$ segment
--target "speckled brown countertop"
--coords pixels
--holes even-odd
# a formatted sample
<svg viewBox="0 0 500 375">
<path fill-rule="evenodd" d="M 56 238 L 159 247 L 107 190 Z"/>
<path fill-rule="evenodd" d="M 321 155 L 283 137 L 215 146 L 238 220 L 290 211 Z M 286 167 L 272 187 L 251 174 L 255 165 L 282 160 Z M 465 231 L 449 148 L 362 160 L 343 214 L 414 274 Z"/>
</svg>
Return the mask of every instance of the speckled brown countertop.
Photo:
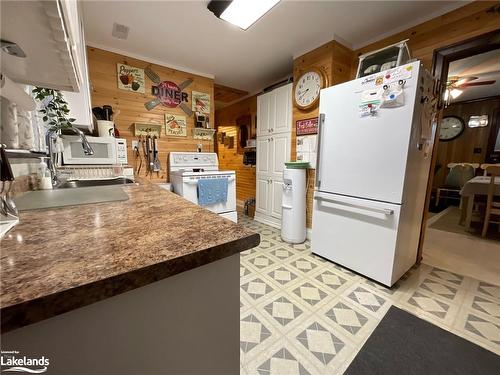
<svg viewBox="0 0 500 375">
<path fill-rule="evenodd" d="M 51 317 L 148 284 L 217 260 L 256 246 L 261 242 L 259 235 L 189 202 L 180 197 L 146 181 L 141 181 L 138 186 L 128 186 L 123 188 L 130 200 L 23 212 L 20 216 L 20 223 L 0 241 L 1 327 L 4 332 Z"/>
</svg>

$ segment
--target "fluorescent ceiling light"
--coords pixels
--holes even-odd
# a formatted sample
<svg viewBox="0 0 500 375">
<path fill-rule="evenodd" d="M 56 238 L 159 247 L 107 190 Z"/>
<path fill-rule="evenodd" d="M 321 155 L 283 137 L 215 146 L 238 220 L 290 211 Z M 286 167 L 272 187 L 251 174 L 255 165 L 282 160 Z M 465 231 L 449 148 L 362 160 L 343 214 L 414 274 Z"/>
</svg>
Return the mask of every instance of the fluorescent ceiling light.
<svg viewBox="0 0 500 375">
<path fill-rule="evenodd" d="M 208 9 L 212 11 L 216 16 L 245 30 L 246 30 L 278 3 L 281 0 L 235 0 L 231 1 L 211 1 L 208 5 Z"/>
<path fill-rule="evenodd" d="M 451 98 L 455 99 L 463 93 L 463 91 L 455 88 L 450 91 Z"/>
</svg>

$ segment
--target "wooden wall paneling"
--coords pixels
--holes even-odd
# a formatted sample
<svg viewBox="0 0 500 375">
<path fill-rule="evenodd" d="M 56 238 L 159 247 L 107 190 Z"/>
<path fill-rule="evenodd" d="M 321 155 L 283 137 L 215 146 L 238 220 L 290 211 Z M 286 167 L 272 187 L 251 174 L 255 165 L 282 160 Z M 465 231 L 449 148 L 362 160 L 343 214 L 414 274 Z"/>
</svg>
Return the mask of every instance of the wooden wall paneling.
<svg viewBox="0 0 500 375">
<path fill-rule="evenodd" d="M 238 203 L 243 204 L 246 199 L 255 198 L 256 182 L 256 175 L 255 166 L 248 166 L 243 164 L 243 154 L 238 153 L 236 142 L 238 134 L 238 126 L 219 126 L 218 131 L 220 133 L 225 133 L 226 137 L 234 137 L 235 141 L 234 147 L 232 148 L 220 142 L 218 145 L 219 169 L 224 170 L 235 170 L 236 174 L 236 194 Z"/>
<path fill-rule="evenodd" d="M 247 199 L 256 197 L 256 183 L 255 166 L 247 166 L 243 164 L 243 154 L 239 153 L 236 143 L 238 136 L 237 129 L 238 131 L 237 119 L 243 116 L 251 116 L 251 122 L 249 138 L 255 138 L 256 131 L 257 96 L 255 95 L 228 106 L 215 110 L 215 123 L 218 133 L 225 132 L 227 136 L 235 136 L 235 147 L 230 149 L 222 143 L 217 143 L 217 151 L 219 158 L 219 169 L 236 170 L 236 186 L 238 203 L 242 203 Z"/>
<path fill-rule="evenodd" d="M 309 68 L 314 67 L 323 69 L 327 74 L 329 85 L 333 85 L 348 81 L 350 77 L 352 61 L 354 60 L 354 52 L 337 41 L 333 40 L 295 59 L 293 65 L 293 70 L 294 82 L 297 82 L 299 77 Z M 295 124 L 298 120 L 316 117 L 319 115 L 317 106 L 307 110 L 302 110 L 294 105 L 293 110 L 292 135 L 291 142 L 291 160 L 296 160 L 296 133 Z M 306 224 L 308 228 L 312 228 L 312 207 L 315 178 L 315 170 L 308 170 L 307 176 L 308 180 L 308 186 L 306 196 Z"/>
<path fill-rule="evenodd" d="M 443 117 L 452 115 L 459 117 L 464 121 L 466 126 L 464 131 L 461 136 L 452 141 L 439 143 L 437 153 L 437 161 L 436 165 L 440 167 L 434 177 L 434 187 L 443 186 L 448 170 L 445 165 L 452 162 L 465 162 L 484 163 L 486 158 L 487 149 L 494 112 L 500 108 L 500 99 L 487 99 L 485 100 L 452 104 L 443 111 Z M 483 115 L 485 114 L 489 115 L 489 126 L 481 128 L 469 128 L 467 124 L 471 115 Z M 480 152 L 474 152 L 475 149 L 480 149 Z"/>
<path fill-rule="evenodd" d="M 214 141 L 205 141 L 195 140 L 191 134 L 194 127 L 194 117 L 187 117 L 180 108 L 173 109 L 160 105 L 148 112 L 144 106 L 145 102 L 154 98 L 151 94 L 152 82 L 145 76 L 145 94 L 119 89 L 117 83 L 117 62 L 140 68 L 144 68 L 149 65 L 162 79 L 180 83 L 189 78 L 193 79 L 193 83 L 184 90 L 189 96 L 188 106 L 191 107 L 191 94 L 193 90 L 210 94 L 212 100 L 210 118 L 210 123 L 214 125 L 214 84 L 213 79 L 184 72 L 103 50 L 87 46 L 89 70 L 92 92 L 91 91 L 92 106 L 100 106 L 110 104 L 115 112 L 118 108 L 121 112 L 115 122 L 121 136 L 127 140 L 129 164 L 134 165 L 135 160 L 130 141 L 137 139 L 133 135 L 132 124 L 136 122 L 162 124 L 162 135 L 159 141 L 159 156 L 162 168 L 159 177 L 153 172 L 152 181 L 163 182 L 167 179 L 167 159 L 170 151 L 196 151 L 197 144 L 202 143 L 204 152 L 214 152 Z M 167 137 L 164 133 L 164 113 L 168 113 L 186 116 L 187 124 L 187 137 Z M 140 175 L 145 177 L 145 169 L 144 159 Z"/>
<path fill-rule="evenodd" d="M 411 57 L 416 58 L 421 60 L 426 68 L 430 70 L 431 68 L 434 50 L 460 42 L 500 28 L 500 17 L 493 7 L 499 7 L 498 1 L 475 1 L 453 11 L 378 41 L 356 50 L 356 56 L 379 49 L 402 40 L 409 39 L 408 43 L 410 49 Z M 351 70 L 351 77 L 354 78 L 356 74 L 357 64 L 356 60 Z"/>
<path fill-rule="evenodd" d="M 214 84 L 214 100 L 218 102 L 225 103 L 230 103 L 242 98 L 249 94 L 247 91 L 237 89 L 225 86 L 218 84 Z"/>
</svg>

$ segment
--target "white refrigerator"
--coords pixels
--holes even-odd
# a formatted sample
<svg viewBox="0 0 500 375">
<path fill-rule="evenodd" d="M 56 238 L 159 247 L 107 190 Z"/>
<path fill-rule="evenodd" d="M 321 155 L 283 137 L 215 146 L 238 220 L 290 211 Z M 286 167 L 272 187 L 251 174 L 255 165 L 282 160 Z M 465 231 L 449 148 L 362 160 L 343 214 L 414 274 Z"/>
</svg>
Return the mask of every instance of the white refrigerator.
<svg viewBox="0 0 500 375">
<path fill-rule="evenodd" d="M 418 61 L 397 68 L 323 89 L 320 94 L 320 116 L 318 138 L 318 157 L 316 173 L 316 186 L 314 194 L 311 245 L 314 253 L 388 286 L 392 286 L 416 261 L 435 127 L 433 112 L 435 101 L 433 95 L 433 81 Z"/>
</svg>

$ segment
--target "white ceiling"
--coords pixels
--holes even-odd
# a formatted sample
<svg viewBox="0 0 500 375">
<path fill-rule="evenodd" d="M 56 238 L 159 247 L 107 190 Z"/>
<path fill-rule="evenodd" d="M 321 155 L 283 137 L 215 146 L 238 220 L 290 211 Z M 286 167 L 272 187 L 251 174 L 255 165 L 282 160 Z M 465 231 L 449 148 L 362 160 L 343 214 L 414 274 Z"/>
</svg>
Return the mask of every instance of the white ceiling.
<svg viewBox="0 0 500 375">
<path fill-rule="evenodd" d="M 255 92 L 291 73 L 293 58 L 313 49 L 335 38 L 355 49 L 444 13 L 467 4 L 463 1 L 282 1 L 250 28 L 246 32 L 215 17 L 206 7 L 207 1 L 94 1 L 84 0 L 84 17 L 86 38 L 89 45 L 106 49 L 192 72 L 215 77 L 217 83 L 251 92 Z M 111 36 L 112 27 L 115 22 L 131 27 L 128 40 L 120 40 Z"/>
<path fill-rule="evenodd" d="M 469 87 L 464 89 L 462 94 L 455 100 L 456 102 L 496 96 L 500 95 L 500 49 L 472 56 L 459 60 L 450 63 L 448 74 L 449 77 L 458 76 L 462 78 L 469 77 L 476 77 L 479 78 L 470 82 L 472 83 L 494 80 L 497 81 L 493 84 L 481 86 Z"/>
</svg>

